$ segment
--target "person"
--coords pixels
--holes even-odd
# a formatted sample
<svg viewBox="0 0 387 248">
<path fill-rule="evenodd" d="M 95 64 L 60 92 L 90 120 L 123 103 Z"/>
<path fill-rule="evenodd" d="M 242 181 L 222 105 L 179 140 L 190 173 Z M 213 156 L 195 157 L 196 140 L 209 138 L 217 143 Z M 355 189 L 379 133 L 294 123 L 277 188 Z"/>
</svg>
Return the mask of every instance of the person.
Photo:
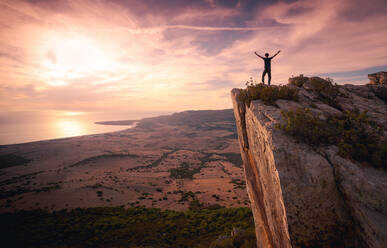
<svg viewBox="0 0 387 248">
<path fill-rule="evenodd" d="M 262 74 L 262 82 L 264 85 L 264 78 L 267 73 L 268 75 L 268 85 L 270 85 L 271 81 L 271 60 L 280 53 L 280 49 L 274 56 L 270 57 L 269 58 L 269 53 L 265 53 L 265 57 L 260 56 L 260 55 L 256 53 L 258 52 L 254 52 L 255 54 L 256 55 L 264 60 L 264 70 Z"/>
</svg>

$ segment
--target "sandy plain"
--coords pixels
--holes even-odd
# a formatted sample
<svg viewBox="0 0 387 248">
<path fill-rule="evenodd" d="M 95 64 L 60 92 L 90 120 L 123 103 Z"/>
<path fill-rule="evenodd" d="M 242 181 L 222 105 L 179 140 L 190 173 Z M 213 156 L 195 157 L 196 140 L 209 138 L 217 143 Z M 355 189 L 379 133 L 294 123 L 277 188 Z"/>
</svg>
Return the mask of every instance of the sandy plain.
<svg viewBox="0 0 387 248">
<path fill-rule="evenodd" d="M 220 110 L 221 112 L 191 111 L 143 120 L 134 128 L 116 132 L 12 145 L 0 146 L 0 212 L 22 209 L 45 209 L 49 211 L 65 209 L 107 206 L 122 206 L 126 207 L 141 206 L 178 210 L 186 210 L 192 200 L 198 200 L 205 204 L 217 204 L 228 207 L 248 206 L 249 202 L 245 187 L 244 176 L 235 129 L 235 125 L 231 110 Z"/>
</svg>

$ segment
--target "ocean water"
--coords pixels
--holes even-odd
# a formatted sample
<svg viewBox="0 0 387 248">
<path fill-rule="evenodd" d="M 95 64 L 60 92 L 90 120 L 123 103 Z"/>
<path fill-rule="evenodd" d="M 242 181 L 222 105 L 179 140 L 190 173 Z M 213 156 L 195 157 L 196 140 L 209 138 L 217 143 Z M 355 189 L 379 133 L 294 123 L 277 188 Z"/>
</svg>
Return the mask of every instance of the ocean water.
<svg viewBox="0 0 387 248">
<path fill-rule="evenodd" d="M 25 116 L 21 115 L 8 117 L 0 116 L 0 145 L 22 143 L 35 141 L 70 137 L 94 134 L 110 132 L 122 130 L 133 127 L 133 125 L 124 126 L 102 125 L 93 123 L 97 121 L 116 120 L 110 118 L 106 119 L 101 117 L 89 115 L 79 115 L 63 114 L 56 114 L 50 115 L 51 114 L 33 116 L 29 115 Z M 128 118 L 120 118 L 124 120 Z"/>
</svg>

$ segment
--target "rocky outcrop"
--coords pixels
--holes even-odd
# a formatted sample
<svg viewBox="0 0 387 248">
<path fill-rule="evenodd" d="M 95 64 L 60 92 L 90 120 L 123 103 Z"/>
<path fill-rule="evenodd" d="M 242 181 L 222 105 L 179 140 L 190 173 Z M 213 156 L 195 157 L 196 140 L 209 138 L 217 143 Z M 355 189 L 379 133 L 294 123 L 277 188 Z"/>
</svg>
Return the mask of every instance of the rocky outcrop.
<svg viewBox="0 0 387 248">
<path fill-rule="evenodd" d="M 283 122 L 281 111 L 301 107 L 308 108 L 323 119 L 328 115 L 342 113 L 347 110 L 357 109 L 361 111 L 367 110 L 370 119 L 382 127 L 385 135 L 387 126 L 387 106 L 383 100 L 377 96 L 371 87 L 364 86 L 346 85 L 338 87 L 340 94 L 337 98 L 337 106 L 333 107 L 324 103 L 315 93 L 307 89 L 308 83 L 299 87 L 294 85 L 289 86 L 298 89 L 299 101 L 276 100 L 276 106 L 267 106 L 260 100 L 253 100 L 249 106 L 240 100 L 241 89 L 233 89 L 231 93 L 245 173 L 248 191 L 254 216 L 258 247 L 387 247 L 387 172 L 343 158 L 338 155 L 336 146 L 313 148 L 296 140 L 279 129 L 277 125 Z"/>
<path fill-rule="evenodd" d="M 376 73 L 370 74 L 368 74 L 368 77 L 370 81 L 369 83 L 372 84 L 387 84 L 387 72 L 383 71 L 381 71 Z"/>
<path fill-rule="evenodd" d="M 368 86 L 372 91 L 375 95 L 387 102 L 387 72 L 383 71 L 380 72 L 367 75 L 370 81 Z"/>
</svg>

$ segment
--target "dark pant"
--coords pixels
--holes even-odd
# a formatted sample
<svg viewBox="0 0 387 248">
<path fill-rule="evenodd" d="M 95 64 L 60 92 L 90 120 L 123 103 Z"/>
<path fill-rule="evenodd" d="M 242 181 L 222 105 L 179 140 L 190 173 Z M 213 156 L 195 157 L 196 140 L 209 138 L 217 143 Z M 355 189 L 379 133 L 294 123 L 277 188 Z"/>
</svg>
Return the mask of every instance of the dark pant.
<svg viewBox="0 0 387 248">
<path fill-rule="evenodd" d="M 266 70 L 263 71 L 262 78 L 262 83 L 264 83 L 264 78 L 267 73 L 268 75 L 268 85 L 270 85 L 271 81 L 271 70 L 264 69 Z"/>
</svg>

